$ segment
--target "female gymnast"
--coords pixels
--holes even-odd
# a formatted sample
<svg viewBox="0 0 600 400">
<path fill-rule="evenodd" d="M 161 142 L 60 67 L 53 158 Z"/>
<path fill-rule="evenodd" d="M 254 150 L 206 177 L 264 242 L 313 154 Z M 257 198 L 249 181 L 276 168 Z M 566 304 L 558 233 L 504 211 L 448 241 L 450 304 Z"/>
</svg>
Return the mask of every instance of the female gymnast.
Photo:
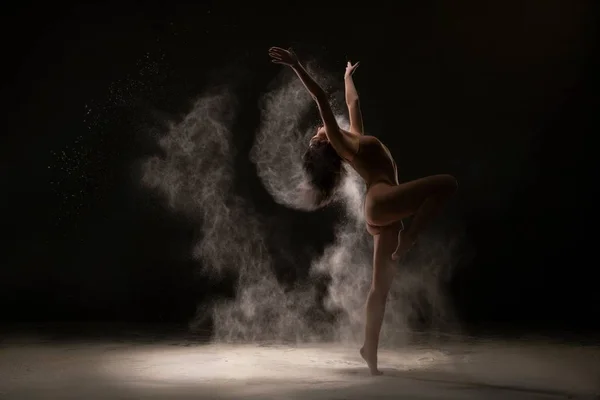
<svg viewBox="0 0 600 400">
<path fill-rule="evenodd" d="M 457 189 L 457 181 L 452 175 L 435 175 L 399 184 L 395 161 L 386 146 L 375 137 L 364 135 L 362 116 L 359 104 L 359 99 L 352 76 L 358 65 L 348 62 L 345 73 L 345 97 L 350 119 L 350 131 L 339 128 L 325 92 L 306 71 L 293 51 L 273 46 L 269 51 L 272 62 L 289 66 L 293 69 L 317 104 L 323 124 L 309 142 L 308 148 L 303 157 L 304 167 L 311 179 L 313 185 L 320 190 L 321 204 L 325 204 L 333 195 L 341 179 L 343 169 L 342 162 L 347 162 L 364 179 L 366 186 L 364 209 L 367 230 L 374 238 L 373 272 L 372 281 L 366 304 L 365 340 L 360 352 L 373 375 L 380 375 L 377 365 L 377 352 L 387 297 L 395 272 L 395 262 L 405 255 L 415 242 L 419 234 L 427 223 L 431 221 Z M 402 219 L 413 215 L 410 228 L 404 230 Z"/>
</svg>

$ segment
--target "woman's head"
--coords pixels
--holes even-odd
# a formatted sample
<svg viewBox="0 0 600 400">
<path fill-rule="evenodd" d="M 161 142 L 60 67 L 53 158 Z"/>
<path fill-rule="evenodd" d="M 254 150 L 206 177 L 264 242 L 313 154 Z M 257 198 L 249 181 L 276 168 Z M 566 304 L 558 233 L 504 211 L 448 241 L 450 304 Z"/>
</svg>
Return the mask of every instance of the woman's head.
<svg viewBox="0 0 600 400">
<path fill-rule="evenodd" d="M 322 127 L 317 130 L 317 134 L 310 139 L 309 146 L 303 156 L 303 166 L 309 177 L 311 184 L 319 191 L 318 205 L 323 205 L 331 200 L 337 187 L 341 181 L 343 168 L 341 159 L 327 138 L 326 131 Z"/>
<path fill-rule="evenodd" d="M 328 139 L 325 128 L 321 126 L 317 128 L 317 130 L 316 134 L 312 137 L 311 138 L 309 144 L 310 145 L 317 142 L 328 142 Z"/>
</svg>

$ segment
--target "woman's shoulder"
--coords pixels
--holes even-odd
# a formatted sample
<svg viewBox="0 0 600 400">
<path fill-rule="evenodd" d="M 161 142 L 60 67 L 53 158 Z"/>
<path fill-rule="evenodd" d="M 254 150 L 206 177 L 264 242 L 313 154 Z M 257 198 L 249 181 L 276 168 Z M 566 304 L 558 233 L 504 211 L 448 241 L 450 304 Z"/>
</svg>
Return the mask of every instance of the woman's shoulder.
<svg viewBox="0 0 600 400">
<path fill-rule="evenodd" d="M 370 135 L 356 133 L 343 129 L 339 128 L 344 135 L 345 136 L 362 141 L 373 141 L 373 140 L 377 141 L 379 140 L 375 137 Z"/>
<path fill-rule="evenodd" d="M 381 143 L 377 137 L 370 135 L 358 135 L 359 137 L 359 141 L 362 143 L 375 143 L 377 144 Z"/>
</svg>

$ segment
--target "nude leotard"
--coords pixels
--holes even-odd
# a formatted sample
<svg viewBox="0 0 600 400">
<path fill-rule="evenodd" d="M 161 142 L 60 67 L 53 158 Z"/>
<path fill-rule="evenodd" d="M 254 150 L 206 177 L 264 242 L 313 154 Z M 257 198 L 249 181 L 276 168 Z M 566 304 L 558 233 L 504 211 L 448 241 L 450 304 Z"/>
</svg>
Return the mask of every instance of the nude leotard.
<svg viewBox="0 0 600 400">
<path fill-rule="evenodd" d="M 377 198 L 379 190 L 377 186 L 394 186 L 399 185 L 397 173 L 397 166 L 388 148 L 379 140 L 372 136 L 363 135 L 359 137 L 359 146 L 356 154 L 350 163 L 357 172 L 365 181 L 367 188 L 367 192 L 365 202 L 365 217 L 367 224 L 367 230 L 372 234 L 379 234 L 379 227 L 371 222 L 370 216 L 372 208 L 377 202 Z"/>
<path fill-rule="evenodd" d="M 352 161 L 350 162 L 359 175 L 364 179 L 367 186 L 367 190 L 374 184 L 380 182 L 386 182 L 392 185 L 398 185 L 397 170 L 396 164 L 391 154 L 385 145 L 375 137 L 363 135 L 359 137 L 359 145 L 358 150 Z"/>
</svg>

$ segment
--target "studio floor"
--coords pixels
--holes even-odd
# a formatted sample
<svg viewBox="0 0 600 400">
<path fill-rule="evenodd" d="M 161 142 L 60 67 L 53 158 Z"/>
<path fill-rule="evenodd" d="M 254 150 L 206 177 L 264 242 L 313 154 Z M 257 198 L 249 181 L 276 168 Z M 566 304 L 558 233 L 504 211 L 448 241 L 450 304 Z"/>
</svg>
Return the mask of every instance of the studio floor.
<svg viewBox="0 0 600 400">
<path fill-rule="evenodd" d="M 457 340 L 441 345 L 413 345 L 395 349 L 383 349 L 380 354 L 380 366 L 385 375 L 371 377 L 355 346 L 330 344 L 306 345 L 209 344 L 185 340 L 128 341 L 124 340 L 56 341 L 22 337 L 4 337 L 0 343 L 0 400 L 67 399 L 275 399 L 346 399 L 517 399 L 600 398 L 600 348 L 588 345 L 562 344 L 538 341 Z"/>
</svg>

